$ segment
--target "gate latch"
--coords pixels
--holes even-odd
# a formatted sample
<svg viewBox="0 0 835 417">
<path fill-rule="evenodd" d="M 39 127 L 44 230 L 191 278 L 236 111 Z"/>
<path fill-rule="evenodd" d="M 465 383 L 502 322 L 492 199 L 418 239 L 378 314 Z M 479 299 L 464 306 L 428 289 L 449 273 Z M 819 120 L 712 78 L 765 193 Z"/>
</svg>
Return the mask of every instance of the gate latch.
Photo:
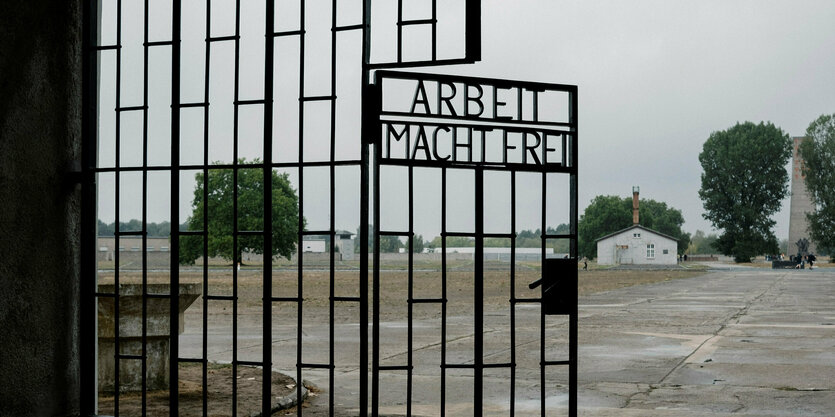
<svg viewBox="0 0 835 417">
<path fill-rule="evenodd" d="M 541 286 L 541 304 L 545 315 L 563 315 L 576 314 L 577 308 L 577 258 L 549 258 L 544 261 L 542 277 L 528 285 L 531 290 Z"/>
</svg>

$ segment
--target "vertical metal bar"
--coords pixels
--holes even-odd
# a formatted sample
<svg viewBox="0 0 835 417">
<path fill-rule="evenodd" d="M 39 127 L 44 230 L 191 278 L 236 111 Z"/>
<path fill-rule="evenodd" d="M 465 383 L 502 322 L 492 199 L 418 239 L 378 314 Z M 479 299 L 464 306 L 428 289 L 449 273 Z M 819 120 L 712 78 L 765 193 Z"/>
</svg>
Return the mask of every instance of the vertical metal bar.
<svg viewBox="0 0 835 417">
<path fill-rule="evenodd" d="M 207 388 L 208 382 L 208 301 L 209 290 L 208 269 L 208 210 L 209 144 L 209 114 L 211 45 L 210 39 L 211 35 L 211 0 L 206 0 L 206 25 L 204 85 L 204 103 L 203 112 L 204 116 L 203 131 L 203 165 L 202 169 L 203 177 L 202 192 L 203 190 L 202 201 L 202 250 L 203 260 L 202 275 L 203 287 L 202 296 L 203 300 L 202 327 L 202 349 L 201 353 L 202 365 L 201 385 L 202 413 L 203 417 L 208 417 L 208 392 Z M 172 228 L 174 224 L 179 225 L 179 219 L 172 219 Z"/>
<path fill-rule="evenodd" d="M 369 277 L 368 270 L 369 219 L 370 169 L 369 165 L 370 153 L 370 138 L 362 138 L 362 148 L 360 170 L 361 179 L 360 184 L 360 228 L 359 232 L 360 238 L 360 343 L 360 416 L 364 417 L 368 416 L 368 397 L 369 393 L 368 374 L 369 355 L 368 350 L 368 305 Z M 371 0 L 364 0 L 362 4 L 363 13 L 362 34 L 362 57 L 361 88 L 367 91 L 370 80 L 370 42 L 371 30 L 370 26 L 371 12 Z M 377 415 L 377 357 L 375 352 L 372 364 L 372 415 Z M 382 96 L 381 89 L 377 89 L 378 98 Z M 372 334 L 375 339 L 379 335 L 372 330 Z M 376 166 L 376 156 L 373 162 Z M 374 206 L 375 213 L 378 208 Z M 364 103 L 360 108 L 365 108 Z"/>
<path fill-rule="evenodd" d="M 473 62 L 481 60 L 481 0 L 466 0 L 465 35 L 465 56 L 468 61 Z"/>
<path fill-rule="evenodd" d="M 446 353 L 447 343 L 446 339 L 447 333 L 447 259 L 447 245 L 446 241 L 447 223 L 447 170 L 444 166 L 441 170 L 441 241 L 442 245 L 441 262 L 442 292 L 442 310 L 441 333 L 442 338 L 441 343 L 441 366 L 440 397 L 440 416 L 445 416 L 446 391 Z"/>
<path fill-rule="evenodd" d="M 397 0 L 397 62 L 402 62 L 402 47 L 403 17 L 403 0 Z"/>
<path fill-rule="evenodd" d="M 179 397 L 178 378 L 179 356 L 179 252 L 180 237 L 178 224 L 180 216 L 179 210 L 180 172 L 180 80 L 181 0 L 173 0 L 172 5 L 172 49 L 171 126 L 171 217 L 170 274 L 171 279 L 169 320 L 170 330 L 169 385 L 169 402 L 170 416 L 175 417 L 179 415 Z"/>
<path fill-rule="evenodd" d="M 570 200 L 570 221 L 571 227 L 570 231 L 571 237 L 570 256 L 576 259 L 578 255 L 577 239 L 578 235 L 578 158 L 578 120 L 577 109 L 578 99 L 577 88 L 570 92 L 569 120 L 573 123 L 573 136 L 571 142 Z M 578 365 L 578 303 L 574 303 L 574 307 L 569 317 L 569 417 L 577 417 Z M 575 269 L 574 276 L 575 281 L 577 273 Z"/>
<path fill-rule="evenodd" d="M 510 384 L 510 416 L 515 416 L 515 394 L 516 372 L 516 306 L 515 302 L 516 296 L 515 256 L 516 246 L 516 171 L 511 169 L 511 232 L 510 275 L 511 302 L 510 305 L 510 347 L 511 355 Z"/>
<path fill-rule="evenodd" d="M 120 133 L 122 112 L 117 111 L 121 106 L 121 53 L 122 39 L 121 35 L 122 19 L 122 0 L 117 0 L 117 25 L 116 76 L 116 91 L 115 104 L 116 108 L 115 139 L 115 167 L 114 192 L 115 197 L 114 207 L 115 211 L 114 222 L 114 243 L 115 247 L 114 262 L 114 357 L 115 364 L 114 385 L 114 417 L 119 417 L 120 387 L 120 281 L 119 273 L 120 269 L 120 213 L 121 207 L 120 203 L 121 165 L 120 157 L 121 151 L 121 137 Z"/>
<path fill-rule="evenodd" d="M 483 273 L 484 249 L 484 218 L 483 211 L 484 205 L 483 190 L 484 186 L 483 169 L 479 166 L 475 171 L 475 226 L 474 281 L 474 398 L 474 416 L 481 416 L 483 412 L 483 366 L 484 362 L 483 347 L 483 309 L 484 292 Z"/>
<path fill-rule="evenodd" d="M 432 60 L 437 60 L 437 0 L 432 0 L 432 5 L 431 3 L 432 11 L 431 35 L 432 51 Z"/>
<path fill-rule="evenodd" d="M 369 138 L 362 138 L 361 143 L 360 184 L 360 228 L 359 232 L 360 254 L 360 390 L 360 417 L 368 416 L 368 396 L 369 392 L 368 379 L 368 269 L 369 196 L 369 168 L 370 150 Z M 362 53 L 361 87 L 365 92 L 370 81 L 369 67 L 370 61 L 370 0 L 363 0 Z M 374 355 L 372 384 L 377 384 L 376 371 L 377 357 Z M 372 400 L 374 407 L 372 414 L 376 416 L 376 400 Z M 376 388 L 372 390 L 376 396 Z M 366 108 L 363 104 L 360 108 Z M 378 335 L 374 333 L 374 338 Z"/>
<path fill-rule="evenodd" d="M 265 13 L 266 17 L 265 44 L 264 124 L 263 164 L 264 186 L 263 210 L 264 214 L 263 236 L 263 292 L 262 303 L 263 307 L 262 340 L 263 345 L 262 358 L 263 365 L 262 388 L 262 416 L 271 415 L 272 340 L 272 255 L 273 251 L 272 186 L 272 146 L 273 128 L 274 36 L 274 0 L 267 0 Z M 300 379 L 297 385 L 301 385 Z"/>
<path fill-rule="evenodd" d="M 98 108 L 98 70 L 99 64 L 98 53 L 95 48 L 99 42 L 99 15 L 98 0 L 83 1 L 82 17 L 83 21 L 82 54 L 82 120 L 81 167 L 83 180 L 81 184 L 81 223 L 79 295 L 79 317 L 80 331 L 78 343 L 80 374 L 80 387 L 79 412 L 84 416 L 96 414 L 97 372 L 97 299 L 95 295 L 97 282 L 96 242 L 97 234 L 96 178 L 95 172 L 98 147 L 97 120 Z"/>
<path fill-rule="evenodd" d="M 407 338 L 407 416 L 412 416 L 413 383 L 413 323 L 414 273 L 413 269 L 414 263 L 413 247 L 415 234 L 414 229 L 414 167 L 411 165 L 408 166 L 408 230 L 409 234 L 408 249 L 408 299 Z"/>
<path fill-rule="evenodd" d="M 329 135 L 330 145 L 329 188 L 330 198 L 329 217 L 330 245 L 329 268 L 329 375 L 329 410 L 331 417 L 333 414 L 335 399 L 335 326 L 334 322 L 335 314 L 334 302 L 335 292 L 335 245 L 336 241 L 335 226 L 336 211 L 335 206 L 335 170 L 336 114 L 337 52 L 337 0 L 332 0 L 331 5 L 332 9 L 331 18 L 331 65 L 330 72 L 331 94 L 330 106 Z"/>
<path fill-rule="evenodd" d="M 380 182 L 379 177 L 380 173 L 381 147 L 379 143 L 374 146 L 375 154 L 373 166 L 373 204 L 374 208 L 373 213 L 373 282 L 373 288 L 372 292 L 373 296 L 372 307 L 373 313 L 372 336 L 373 344 L 372 348 L 373 364 L 372 395 L 372 415 L 376 417 L 379 411 L 379 377 L 380 358 L 379 349 L 380 295 L 380 238 L 379 234 L 380 230 Z"/>
<path fill-rule="evenodd" d="M 305 103 L 302 99 L 305 95 L 304 83 L 305 79 L 305 18 L 306 8 L 305 0 L 300 0 L 299 45 L 299 106 L 298 133 L 299 191 L 298 245 L 300 248 L 303 243 L 304 213 L 304 112 Z M 302 351 L 303 345 L 303 276 L 304 271 L 303 262 L 303 251 L 299 250 L 297 257 L 298 262 L 297 273 L 298 302 L 297 313 L 297 368 L 296 383 L 297 398 L 302 398 L 303 386 L 303 371 L 302 367 L 303 359 Z M 298 416 L 302 415 L 302 407 L 298 406 Z"/>
<path fill-rule="evenodd" d="M 233 73 L 233 121 L 232 138 L 233 142 L 232 181 L 232 252 L 233 256 L 232 279 L 232 291 L 233 295 L 232 304 L 232 416 L 237 416 L 238 388 L 237 378 L 238 368 L 238 272 L 237 267 L 239 260 L 238 223 L 238 192 L 239 162 L 238 158 L 239 138 L 238 134 L 239 126 L 239 106 L 240 76 L 240 0 L 235 0 L 234 68 Z M 268 256 L 265 252 L 263 257 L 265 261 Z"/>
<path fill-rule="evenodd" d="M 545 340 L 546 335 L 545 330 L 545 308 L 540 304 L 540 396 L 541 416 L 545 417 L 546 413 L 546 375 Z M 545 270 L 547 237 L 546 236 L 546 205 L 547 189 L 546 180 L 547 176 L 544 167 L 541 176 L 541 191 L 540 196 L 541 224 L 540 228 L 541 238 L 541 256 L 540 273 L 544 274 Z M 536 112 L 536 105 L 534 105 L 534 115 Z"/>
<path fill-rule="evenodd" d="M 143 106 L 142 115 L 143 119 L 142 134 L 142 183 L 141 198 L 142 202 L 141 209 L 142 213 L 141 232 L 141 276 L 142 288 L 141 327 L 141 412 L 144 416 L 147 411 L 147 286 L 147 184 L 148 124 L 148 80 L 149 66 L 148 61 L 149 53 L 148 38 L 149 26 L 149 1 L 145 0 L 143 14 Z"/>
</svg>

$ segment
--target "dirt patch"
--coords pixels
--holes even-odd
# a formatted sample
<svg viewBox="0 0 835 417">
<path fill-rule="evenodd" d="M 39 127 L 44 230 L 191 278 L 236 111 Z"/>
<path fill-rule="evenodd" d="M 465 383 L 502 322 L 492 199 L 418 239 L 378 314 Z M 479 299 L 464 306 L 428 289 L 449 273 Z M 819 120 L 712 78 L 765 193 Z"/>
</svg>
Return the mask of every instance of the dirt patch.
<svg viewBox="0 0 835 417">
<path fill-rule="evenodd" d="M 233 380 L 237 387 L 237 416 L 248 416 L 260 414 L 262 369 L 248 366 L 237 366 L 237 375 L 233 376 L 233 365 L 210 363 L 207 368 L 207 381 L 206 385 L 207 399 L 206 407 L 208 417 L 232 416 L 232 404 Z M 197 417 L 203 415 L 203 369 L 201 364 L 181 364 L 179 370 L 179 415 L 185 417 Z M 169 390 L 147 391 L 145 416 L 169 416 Z M 138 391 L 119 394 L 119 415 L 124 416 L 142 416 L 142 395 Z M 277 402 L 277 397 L 284 397 L 295 391 L 295 383 L 293 378 L 273 371 L 271 379 L 273 403 Z M 114 395 L 99 393 L 99 415 L 114 415 Z"/>
</svg>

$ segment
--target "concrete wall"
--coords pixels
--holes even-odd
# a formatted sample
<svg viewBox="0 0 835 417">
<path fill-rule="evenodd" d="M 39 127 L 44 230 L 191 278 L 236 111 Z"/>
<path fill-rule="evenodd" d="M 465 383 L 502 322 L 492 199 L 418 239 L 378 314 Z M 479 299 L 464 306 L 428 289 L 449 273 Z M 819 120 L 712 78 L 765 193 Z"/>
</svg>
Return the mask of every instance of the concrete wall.
<svg viewBox="0 0 835 417">
<path fill-rule="evenodd" d="M 631 264 L 640 265 L 677 265 L 677 241 L 655 234 L 644 229 L 630 229 L 621 233 L 599 241 L 597 245 L 597 262 L 601 265 Z M 655 258 L 647 258 L 647 244 L 655 244 Z M 640 233 L 640 237 L 634 237 L 633 233 Z M 618 251 L 618 246 L 627 247 Z M 668 254 L 663 254 L 666 249 Z"/>
<path fill-rule="evenodd" d="M 0 366 L 0 416 L 53 416 L 78 415 L 80 391 L 78 350 L 79 250 L 80 193 L 78 187 L 67 181 L 67 170 L 80 158 L 81 106 L 81 2 L 74 0 L 32 0 L 4 2 L 0 16 L 0 169 L 0 251 Z M 32 263 L 32 253 L 47 254 Z"/>
</svg>

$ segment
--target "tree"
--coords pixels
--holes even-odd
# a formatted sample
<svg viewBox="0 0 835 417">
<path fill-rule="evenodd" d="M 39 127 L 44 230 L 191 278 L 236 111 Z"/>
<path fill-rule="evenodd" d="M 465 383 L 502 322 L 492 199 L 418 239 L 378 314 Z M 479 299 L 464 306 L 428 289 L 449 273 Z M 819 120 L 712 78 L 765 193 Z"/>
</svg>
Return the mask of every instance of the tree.
<svg viewBox="0 0 835 417">
<path fill-rule="evenodd" d="M 717 252 L 716 243 L 718 240 L 718 235 L 712 233 L 708 234 L 698 229 L 692 236 L 690 245 L 688 249 L 688 253 L 693 254 L 712 254 Z"/>
<path fill-rule="evenodd" d="M 815 207 L 813 212 L 807 213 L 809 235 L 817 244 L 819 249 L 831 253 L 831 249 L 835 247 L 835 114 L 830 115 L 822 115 L 808 126 L 806 133 L 807 139 L 802 142 L 799 147 L 800 156 L 803 160 L 802 173 L 808 193 Z"/>
<path fill-rule="evenodd" d="M 749 262 L 754 256 L 765 253 L 775 253 L 779 250 L 777 240 L 772 231 L 775 221 L 770 217 L 780 209 L 782 200 L 788 192 L 788 176 L 785 166 L 791 154 L 791 142 L 788 135 L 772 124 L 744 122 L 723 131 L 713 132 L 705 143 L 699 157 L 703 170 L 699 194 L 705 209 L 704 218 L 710 221 L 714 228 L 724 230 L 717 242 L 717 249 L 725 255 L 734 256 L 736 262 Z"/>
<path fill-rule="evenodd" d="M 423 239 L 422 235 L 419 234 L 414 236 L 413 241 L 413 245 L 412 243 L 414 253 L 422 253 L 425 247 L 427 242 Z"/>
<path fill-rule="evenodd" d="M 207 251 L 209 257 L 221 257 L 228 260 L 241 261 L 243 251 L 264 255 L 263 237 L 255 235 L 239 235 L 237 242 L 237 253 L 233 253 L 233 232 L 234 228 L 233 215 L 233 169 L 209 169 L 207 178 L 201 173 L 196 174 L 196 185 L 192 207 L 192 214 L 187 221 L 188 230 L 193 231 L 203 230 L 204 214 L 204 184 L 208 189 L 207 197 L 208 241 Z M 278 255 L 289 258 L 296 250 L 299 227 L 298 197 L 290 184 L 287 174 L 279 174 L 272 170 L 272 241 L 271 256 Z M 237 185 L 237 231 L 260 231 L 264 229 L 263 201 L 264 189 L 263 172 L 261 168 L 246 168 L 238 170 Z M 181 264 L 193 264 L 195 260 L 203 254 L 203 236 L 181 236 L 179 259 Z M 238 164 L 257 164 L 261 162 L 257 159 L 251 162 L 241 159 Z"/>
<path fill-rule="evenodd" d="M 579 221 L 578 228 L 578 255 L 596 259 L 597 253 L 596 239 L 626 228 L 632 225 L 632 197 L 623 198 L 616 196 L 596 196 L 585 210 Z M 639 203 L 640 211 L 640 224 L 645 227 L 670 236 L 678 240 L 677 252 L 682 255 L 690 243 L 690 235 L 680 229 L 685 221 L 680 210 L 670 207 L 666 203 L 648 199 L 641 199 Z"/>
</svg>

